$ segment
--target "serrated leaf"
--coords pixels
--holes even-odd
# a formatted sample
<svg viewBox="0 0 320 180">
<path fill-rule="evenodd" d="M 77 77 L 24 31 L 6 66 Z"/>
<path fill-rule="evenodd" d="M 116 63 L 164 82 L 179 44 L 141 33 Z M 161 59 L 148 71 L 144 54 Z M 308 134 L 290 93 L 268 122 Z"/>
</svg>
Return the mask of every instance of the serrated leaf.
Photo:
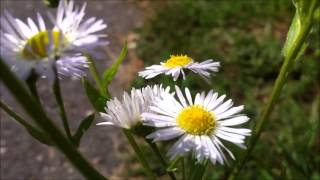
<svg viewBox="0 0 320 180">
<path fill-rule="evenodd" d="M 116 74 L 120 65 L 123 61 L 126 56 L 127 52 L 127 43 L 125 43 L 125 44 L 121 51 L 119 56 L 116 61 L 111 67 L 104 71 L 103 76 L 103 86 L 106 87 L 109 85 Z"/>
<path fill-rule="evenodd" d="M 88 80 L 84 79 L 83 80 L 83 85 L 85 89 L 87 95 L 92 105 L 95 109 L 96 111 L 100 112 L 104 112 L 104 108 L 106 103 L 108 99 L 100 94 L 99 92 Z"/>
<path fill-rule="evenodd" d="M 83 120 L 79 126 L 79 127 L 73 137 L 74 144 L 77 146 L 79 146 L 81 139 L 83 135 L 90 127 L 94 119 L 95 114 L 94 113 L 90 115 Z"/>
</svg>

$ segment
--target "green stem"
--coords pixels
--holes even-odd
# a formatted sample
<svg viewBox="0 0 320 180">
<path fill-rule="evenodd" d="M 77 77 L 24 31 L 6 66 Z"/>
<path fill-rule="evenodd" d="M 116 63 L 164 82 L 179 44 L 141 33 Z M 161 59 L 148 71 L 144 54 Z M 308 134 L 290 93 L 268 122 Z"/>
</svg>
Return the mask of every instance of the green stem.
<svg viewBox="0 0 320 180">
<path fill-rule="evenodd" d="M 27 129 L 31 129 L 40 133 L 43 133 L 40 131 L 35 127 L 31 125 L 26 121 L 18 115 L 7 106 L 0 100 L 0 108 L 4 110 L 7 114 L 13 118 L 19 123 Z"/>
<path fill-rule="evenodd" d="M 254 134 L 251 139 L 249 144 L 248 149 L 242 159 L 234 167 L 227 180 L 232 180 L 236 178 L 245 164 L 253 150 L 262 132 L 267 124 L 270 115 L 273 110 L 275 103 L 278 99 L 281 91 L 284 85 L 290 70 L 291 70 L 295 60 L 299 52 L 302 47 L 305 40 L 310 31 L 312 26 L 312 22 L 313 10 L 315 8 L 317 0 L 313 0 L 311 6 L 311 13 L 309 13 L 309 18 L 305 18 L 305 21 L 301 28 L 301 31 L 297 32 L 297 37 L 291 49 L 290 48 L 287 54 L 286 54 L 284 62 L 281 68 L 273 88 L 272 91 L 271 96 L 268 101 L 260 118 L 257 122 L 254 132 Z"/>
<path fill-rule="evenodd" d="M 98 72 L 94 62 L 91 56 L 87 54 L 87 59 L 89 62 L 89 69 L 92 76 L 96 83 L 101 94 L 106 97 L 106 91 L 104 87 L 101 79 Z"/>
<path fill-rule="evenodd" d="M 38 94 L 36 86 L 36 82 L 38 78 L 36 74 L 32 71 L 28 79 L 26 80 L 27 84 L 28 87 L 31 93 L 36 99 L 40 104 L 40 99 Z"/>
<path fill-rule="evenodd" d="M 35 127 L 30 124 L 20 116 L 17 114 L 7 106 L 1 100 L 0 102 L 0 108 L 1 108 L 10 116 L 25 128 L 29 134 L 30 135 L 34 138 L 38 140 L 40 142 L 47 145 L 51 145 L 52 144 L 50 140 L 47 135 L 36 127 Z"/>
<path fill-rule="evenodd" d="M 148 144 L 151 148 L 152 150 L 156 155 L 160 161 L 164 169 L 166 170 L 168 165 L 167 164 L 167 163 L 161 154 L 160 150 L 159 149 L 156 144 L 157 143 L 153 143 L 150 139 L 145 139 Z M 167 171 L 168 174 L 172 180 L 175 180 L 176 178 L 173 172 L 169 172 Z"/>
<path fill-rule="evenodd" d="M 61 93 L 60 83 L 59 80 L 56 68 L 54 67 L 53 67 L 55 74 L 55 78 L 53 86 L 53 89 L 54 95 L 58 105 L 60 113 L 60 116 L 62 120 L 64 129 L 68 138 L 72 143 L 72 137 L 68 122 L 68 121 L 65 109 L 62 96 Z"/>
<path fill-rule="evenodd" d="M 185 180 L 186 178 L 185 166 L 184 157 L 181 162 L 182 174 L 182 180 Z"/>
<path fill-rule="evenodd" d="M 148 177 L 149 177 L 149 179 L 155 180 L 156 178 L 156 177 L 153 173 L 148 163 L 143 154 L 138 145 L 134 139 L 134 138 L 128 130 L 124 129 L 123 130 L 123 131 L 125 135 L 126 136 L 128 141 L 134 150 L 137 155 L 139 160 L 143 166 L 146 172 Z"/>
<path fill-rule="evenodd" d="M 191 176 L 190 179 L 191 180 L 201 180 L 203 177 L 204 173 L 209 161 L 208 160 L 207 158 L 204 162 L 197 164 L 196 165 L 194 171 Z"/>
<path fill-rule="evenodd" d="M 2 59 L 0 59 L 0 79 L 6 86 L 15 97 L 16 99 L 21 105 L 27 113 L 43 131 L 45 133 L 46 133 L 60 151 L 63 152 L 73 165 L 88 179 L 105 180 L 106 178 L 93 168 L 91 164 L 87 162 L 84 158 L 79 152 L 61 132 L 57 126 L 53 122 L 46 114 L 43 108 L 28 92 L 23 85 L 18 79 L 10 70 L 8 66 L 6 65 Z"/>
</svg>

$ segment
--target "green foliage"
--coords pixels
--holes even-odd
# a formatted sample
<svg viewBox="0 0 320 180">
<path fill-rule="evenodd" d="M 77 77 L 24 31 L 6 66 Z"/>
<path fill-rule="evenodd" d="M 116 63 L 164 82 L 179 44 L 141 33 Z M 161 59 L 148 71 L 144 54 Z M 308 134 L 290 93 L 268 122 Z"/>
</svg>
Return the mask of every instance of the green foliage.
<svg viewBox="0 0 320 180">
<path fill-rule="evenodd" d="M 119 56 L 114 64 L 109 68 L 104 71 L 103 76 L 103 85 L 104 87 L 108 87 L 112 80 L 116 74 L 120 65 L 121 65 L 123 61 L 126 56 L 127 52 L 127 44 L 126 42 L 122 49 Z"/>
<path fill-rule="evenodd" d="M 187 54 L 197 61 L 201 61 L 211 58 L 221 62 L 220 72 L 213 76 L 211 87 L 202 82 L 200 78 L 192 73 L 187 74 L 187 78 L 182 85 L 192 88 L 194 92 L 204 89 L 213 89 L 221 93 L 226 93 L 238 104 L 244 104 L 251 120 L 248 126 L 253 127 L 258 116 L 269 95 L 271 88 L 283 61 L 281 50 L 294 13 L 294 7 L 290 1 L 273 0 L 269 1 L 251 1 L 239 0 L 221 1 L 217 0 L 207 1 L 170 1 L 155 10 L 155 15 L 146 21 L 145 25 L 139 30 L 140 38 L 137 48 L 138 55 L 144 60 L 146 66 L 156 64 L 167 59 L 170 54 Z M 319 135 L 319 110 L 316 100 L 320 90 L 319 84 L 320 80 L 320 46 L 319 37 L 320 31 L 319 20 L 308 40 L 308 46 L 305 46 L 305 54 L 299 57 L 283 91 L 269 123 L 250 160 L 240 175 L 241 179 L 266 179 L 283 178 L 287 179 L 320 178 L 317 168 L 320 164 L 320 156 Z M 210 166 L 207 169 L 206 179 L 224 179 L 229 169 L 225 166 Z M 167 85 L 172 85 L 171 77 L 161 76 L 152 80 L 153 83 L 161 83 Z M 146 81 L 138 77 L 134 82 L 136 87 L 144 85 Z M 238 157 L 243 150 L 233 146 L 228 146 Z"/>
<path fill-rule="evenodd" d="M 101 95 L 99 92 L 88 80 L 84 79 L 82 80 L 87 96 L 89 99 L 93 107 L 99 112 L 104 112 L 104 108 L 107 101 L 107 98 Z"/>
<path fill-rule="evenodd" d="M 76 132 L 73 136 L 73 140 L 75 144 L 75 145 L 79 147 L 81 139 L 85 132 L 89 129 L 91 125 L 94 120 L 95 114 L 93 113 L 88 116 L 83 120 L 82 121 L 78 128 Z"/>
<path fill-rule="evenodd" d="M 40 131 L 35 131 L 35 130 L 30 128 L 26 128 L 26 129 L 32 137 L 36 139 L 40 142 L 46 145 L 51 146 L 52 144 L 51 140 L 42 132 Z"/>
</svg>

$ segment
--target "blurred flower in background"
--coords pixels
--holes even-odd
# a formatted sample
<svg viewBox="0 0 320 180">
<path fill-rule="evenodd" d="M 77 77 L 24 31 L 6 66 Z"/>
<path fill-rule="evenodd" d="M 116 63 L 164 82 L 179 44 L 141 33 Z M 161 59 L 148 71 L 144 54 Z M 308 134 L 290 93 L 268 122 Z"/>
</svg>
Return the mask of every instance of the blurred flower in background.
<svg viewBox="0 0 320 180">
<path fill-rule="evenodd" d="M 82 22 L 86 5 L 84 3 L 81 9 L 74 5 L 74 1 L 65 2 L 61 0 L 57 12 L 57 16 L 55 20 L 50 16 L 55 26 L 54 28 L 47 27 L 42 15 L 37 14 L 37 25 L 29 16 L 26 23 L 17 18 L 14 18 L 10 13 L 6 11 L 4 16 L 1 17 L 1 55 L 17 74 L 21 79 L 27 79 L 32 72 L 43 77 L 46 77 L 52 80 L 54 77 L 53 65 L 56 65 L 57 71 L 60 77 L 66 76 L 75 78 L 79 78 L 85 75 L 85 71 L 88 67 L 88 61 L 86 60 L 85 53 L 92 52 L 92 49 L 100 45 L 106 45 L 108 41 L 101 40 L 105 35 L 95 33 L 104 29 L 107 27 L 101 19 L 96 21 L 94 17 Z"/>
</svg>

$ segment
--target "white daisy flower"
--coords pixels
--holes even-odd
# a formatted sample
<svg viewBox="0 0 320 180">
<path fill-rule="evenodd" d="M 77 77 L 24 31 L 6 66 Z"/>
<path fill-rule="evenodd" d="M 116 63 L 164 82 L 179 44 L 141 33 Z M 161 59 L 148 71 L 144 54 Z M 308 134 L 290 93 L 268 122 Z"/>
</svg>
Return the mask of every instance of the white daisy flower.
<svg viewBox="0 0 320 180">
<path fill-rule="evenodd" d="M 59 34 L 53 34 L 47 30 L 45 24 L 41 15 L 37 13 L 38 25 L 30 18 L 27 18 L 27 24 L 23 22 L 19 19 L 13 17 L 9 12 L 5 12 L 4 16 L 1 16 L 1 28 L 0 33 L 1 45 L 0 49 L 1 51 L 1 55 L 4 59 L 20 77 L 25 78 L 29 75 L 31 69 L 34 69 L 37 73 L 42 75 L 49 74 L 53 74 L 52 70 L 49 63 L 52 59 L 54 55 L 54 51 L 57 47 L 60 38 Z"/>
<path fill-rule="evenodd" d="M 206 79 L 210 77 L 210 73 L 215 72 L 217 72 L 220 65 L 220 63 L 219 62 L 215 62 L 211 59 L 204 61 L 200 63 L 195 61 L 191 58 L 186 55 L 182 55 L 178 56 L 174 55 L 171 55 L 169 59 L 164 62 L 161 62 L 160 65 L 153 65 L 148 67 L 143 71 L 139 72 L 139 76 L 148 79 L 152 78 L 160 74 L 164 74 L 168 75 L 171 74 L 175 82 L 177 80 L 181 72 L 183 76 L 183 80 L 185 77 L 184 69 L 188 69 L 198 74 L 204 78 Z"/>
<path fill-rule="evenodd" d="M 142 114 L 143 122 L 144 125 L 162 128 L 147 136 L 155 141 L 169 140 L 179 137 L 179 139 L 171 148 L 168 153 L 171 159 L 185 155 L 189 152 L 193 152 L 193 154 L 200 163 L 209 158 L 214 165 L 217 162 L 224 164 L 227 160 L 223 151 L 225 151 L 234 159 L 233 154 L 223 144 L 221 140 L 229 141 L 245 149 L 244 142 L 245 137 L 251 135 L 251 130 L 243 128 L 235 128 L 229 127 L 247 122 L 249 118 L 243 114 L 238 113 L 244 109 L 244 106 L 232 107 L 233 103 L 231 99 L 224 102 L 225 95 L 218 97 L 218 94 L 210 91 L 206 96 L 204 92 L 196 94 L 195 100 L 193 101 L 188 87 L 185 90 L 186 99 L 180 90 L 176 85 L 176 93 L 179 101 L 169 94 L 162 94 L 161 98 L 157 98 L 155 102 L 150 108 L 152 112 L 147 112 Z"/>
<path fill-rule="evenodd" d="M 1 46 L 0 51 L 1 55 L 6 62 L 17 74 L 20 78 L 25 79 L 27 78 L 32 70 L 39 75 L 43 77 L 47 77 L 52 80 L 54 79 L 54 73 L 52 67 L 56 62 L 59 75 L 62 75 L 74 77 L 79 77 L 80 74 L 84 76 L 84 70 L 88 67 L 88 63 L 85 59 L 85 57 L 78 54 L 67 52 L 62 53 L 61 46 L 65 40 L 64 36 L 61 33 L 47 29 L 42 17 L 39 13 L 37 14 L 38 26 L 31 18 L 27 18 L 27 24 L 17 18 L 14 18 L 9 12 L 5 12 L 5 16 L 1 16 L 1 25 L 2 29 L 0 31 Z"/>
<path fill-rule="evenodd" d="M 37 23 L 28 17 L 26 23 L 19 19 L 13 17 L 10 13 L 5 12 L 5 16 L 1 16 L 1 28 L 0 32 L 1 44 L 0 52 L 6 63 L 10 65 L 20 78 L 27 79 L 32 69 L 37 74 L 43 77 L 47 77 L 53 81 L 54 75 L 52 66 L 56 65 L 59 77 L 67 76 L 77 78 L 85 75 L 85 71 L 88 67 L 88 62 L 83 54 L 91 51 L 93 47 L 108 43 L 100 38 L 105 36 L 98 34 L 93 34 L 107 27 L 101 19 L 96 21 L 94 17 L 82 22 L 86 5 L 84 4 L 79 11 L 79 7 L 74 7 L 74 1 L 70 0 L 68 4 L 65 0 L 61 0 L 57 14 L 57 19 L 53 20 L 55 24 L 55 28 L 47 28 L 42 16 L 38 12 L 37 17 Z"/>
<path fill-rule="evenodd" d="M 95 47 L 103 45 L 107 45 L 109 43 L 104 38 L 108 35 L 102 34 L 95 34 L 98 32 L 103 30 L 107 28 L 107 26 L 101 18 L 97 20 L 94 16 L 84 21 L 84 19 L 86 4 L 85 2 L 80 9 L 79 5 L 75 7 L 74 0 L 67 1 L 61 0 L 59 4 L 56 17 L 54 21 L 55 26 L 53 30 L 61 33 L 65 36 L 66 40 L 64 45 L 67 48 L 75 49 L 76 48 L 83 51 L 90 51 Z"/>
<path fill-rule="evenodd" d="M 144 88 L 140 89 L 132 89 L 130 96 L 126 91 L 123 95 L 122 101 L 120 101 L 116 98 L 107 102 L 105 109 L 106 113 L 100 113 L 102 117 L 106 122 L 99 123 L 96 125 L 112 125 L 117 126 L 121 128 L 130 129 L 141 123 L 141 113 L 149 111 L 149 107 L 156 97 L 158 97 L 164 93 L 169 93 L 169 87 L 165 89 L 160 85 L 155 85 L 152 87 L 148 86 Z"/>
</svg>

